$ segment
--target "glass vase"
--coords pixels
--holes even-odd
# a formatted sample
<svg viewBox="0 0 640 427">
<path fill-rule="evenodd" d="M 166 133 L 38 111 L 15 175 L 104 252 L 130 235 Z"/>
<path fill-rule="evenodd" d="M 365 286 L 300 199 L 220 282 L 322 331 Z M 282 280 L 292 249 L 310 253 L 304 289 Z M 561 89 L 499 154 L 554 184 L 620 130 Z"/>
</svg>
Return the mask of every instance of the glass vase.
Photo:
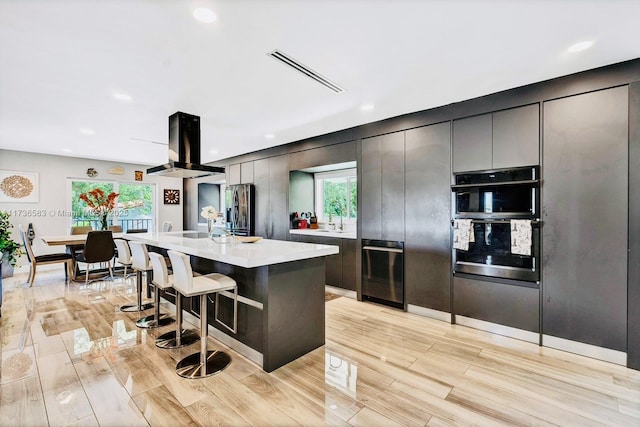
<svg viewBox="0 0 640 427">
<path fill-rule="evenodd" d="M 107 214 L 103 214 L 100 218 L 100 230 L 104 231 L 108 230 Z"/>
</svg>

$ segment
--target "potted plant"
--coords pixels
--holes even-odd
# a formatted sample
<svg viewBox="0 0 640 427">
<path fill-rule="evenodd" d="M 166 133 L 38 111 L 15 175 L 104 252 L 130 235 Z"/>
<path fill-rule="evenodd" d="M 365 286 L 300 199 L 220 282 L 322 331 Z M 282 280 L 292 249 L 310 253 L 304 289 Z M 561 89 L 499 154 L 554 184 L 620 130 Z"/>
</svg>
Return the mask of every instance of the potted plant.
<svg viewBox="0 0 640 427">
<path fill-rule="evenodd" d="M 3 267 L 3 263 L 11 267 L 15 266 L 18 258 L 21 254 L 21 245 L 14 241 L 11 236 L 11 228 L 14 226 L 9 222 L 10 212 L 0 211 L 0 254 L 2 255 L 0 258 L 0 271 Z"/>
</svg>

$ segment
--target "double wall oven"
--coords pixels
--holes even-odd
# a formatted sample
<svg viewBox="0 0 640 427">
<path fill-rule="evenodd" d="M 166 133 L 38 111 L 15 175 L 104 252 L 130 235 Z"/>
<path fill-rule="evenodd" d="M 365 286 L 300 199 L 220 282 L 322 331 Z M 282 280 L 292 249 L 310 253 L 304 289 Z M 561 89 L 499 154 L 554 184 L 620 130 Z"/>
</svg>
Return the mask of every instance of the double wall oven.
<svg viewBox="0 0 640 427">
<path fill-rule="evenodd" d="M 468 243 L 461 248 L 454 246 L 452 250 L 453 274 L 459 273 L 529 282 L 538 282 L 540 278 L 539 266 L 540 262 L 540 183 L 538 166 L 460 173 L 454 175 L 455 182 L 452 186 L 452 200 L 454 216 L 452 221 L 453 235 L 460 223 L 466 222 L 469 229 Z M 525 252 L 512 250 L 513 241 L 512 236 L 513 220 L 522 220 L 531 226 L 530 238 L 530 245 Z"/>
</svg>

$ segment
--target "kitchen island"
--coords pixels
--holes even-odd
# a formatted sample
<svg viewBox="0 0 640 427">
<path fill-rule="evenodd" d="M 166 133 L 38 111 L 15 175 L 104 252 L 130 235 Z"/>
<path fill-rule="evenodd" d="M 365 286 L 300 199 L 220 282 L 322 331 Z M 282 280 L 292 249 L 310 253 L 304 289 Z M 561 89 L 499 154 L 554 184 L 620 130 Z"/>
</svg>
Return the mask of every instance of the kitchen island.
<svg viewBox="0 0 640 427">
<path fill-rule="evenodd" d="M 209 334 L 259 365 L 268 373 L 323 345 L 325 340 L 324 286 L 325 282 L 325 257 L 340 252 L 337 246 L 262 239 L 254 243 L 217 243 L 205 234 L 194 231 L 176 232 L 131 234 L 123 236 L 129 240 L 141 241 L 149 246 L 149 250 L 164 253 L 168 250 L 180 251 L 191 256 L 191 263 L 194 272 L 205 274 L 216 272 L 229 276 L 237 282 L 239 295 L 237 333 L 233 334 L 216 322 L 212 314 L 209 318 Z M 218 317 L 228 325 L 232 322 L 232 299 L 220 297 Z M 198 300 L 190 304 L 186 299 L 182 306 L 194 315 L 199 316 Z M 209 312 L 214 313 L 213 301 L 209 299 Z M 165 294 L 165 298 L 173 303 L 173 297 Z"/>
</svg>

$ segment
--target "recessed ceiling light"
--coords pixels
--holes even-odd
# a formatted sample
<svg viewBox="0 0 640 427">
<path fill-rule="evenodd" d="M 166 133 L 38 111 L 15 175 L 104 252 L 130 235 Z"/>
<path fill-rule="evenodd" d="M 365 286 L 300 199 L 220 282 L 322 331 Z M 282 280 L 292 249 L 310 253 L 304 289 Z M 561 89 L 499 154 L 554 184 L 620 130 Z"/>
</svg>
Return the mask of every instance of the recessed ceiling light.
<svg viewBox="0 0 640 427">
<path fill-rule="evenodd" d="M 79 132 L 80 133 L 84 135 L 94 135 L 95 133 L 95 131 L 91 129 L 86 128 L 82 128 L 78 130 Z"/>
<path fill-rule="evenodd" d="M 129 95 L 125 93 L 114 93 L 113 96 L 115 99 L 123 101 L 131 101 L 132 99 L 133 98 Z"/>
<path fill-rule="evenodd" d="M 266 134 L 263 136 L 267 139 L 274 139 L 275 137 L 275 135 L 273 134 Z"/>
<path fill-rule="evenodd" d="M 66 153 L 71 153 L 72 151 L 71 149 L 65 148 L 61 150 Z"/>
<path fill-rule="evenodd" d="M 574 53 L 582 51 L 587 49 L 593 46 L 594 42 L 589 40 L 580 42 L 574 44 L 568 48 L 568 52 Z"/>
<path fill-rule="evenodd" d="M 217 18 L 217 16 L 211 9 L 205 8 L 197 8 L 193 10 L 193 15 L 195 19 L 201 22 L 206 23 L 210 23 L 214 22 Z"/>
<path fill-rule="evenodd" d="M 364 104 L 360 107 L 362 111 L 370 111 L 374 109 L 375 108 L 374 104 Z"/>
</svg>

